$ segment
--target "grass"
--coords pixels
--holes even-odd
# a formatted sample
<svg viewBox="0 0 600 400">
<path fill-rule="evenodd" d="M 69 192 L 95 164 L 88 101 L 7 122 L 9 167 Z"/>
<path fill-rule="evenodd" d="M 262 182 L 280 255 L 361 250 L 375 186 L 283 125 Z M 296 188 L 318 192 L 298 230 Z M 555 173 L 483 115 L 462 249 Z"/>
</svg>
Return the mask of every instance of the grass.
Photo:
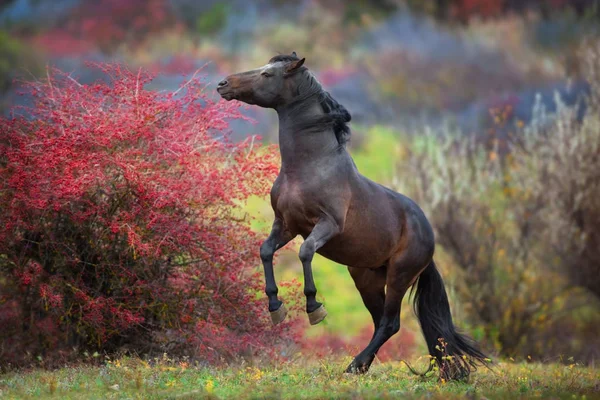
<svg viewBox="0 0 600 400">
<path fill-rule="evenodd" d="M 379 398 L 417 398 L 426 397 L 431 399 L 474 398 L 530 398 L 587 399 L 600 398 L 599 371 L 595 368 L 581 366 L 576 364 L 500 363 L 491 371 L 481 370 L 474 373 L 468 383 L 440 382 L 433 378 L 420 378 L 409 374 L 406 367 L 399 363 L 376 363 L 368 374 L 361 376 L 342 374 L 343 369 L 351 359 L 346 357 L 327 360 L 286 362 L 272 367 L 244 366 L 217 368 L 192 366 L 187 363 L 163 359 L 150 363 L 137 359 L 124 359 L 113 361 L 99 367 L 73 367 L 52 371 L 38 370 L 0 375 L 0 398 L 5 399 L 153 399 L 176 398 L 181 399 L 226 398 L 245 399 L 268 398 L 278 399 Z"/>
</svg>

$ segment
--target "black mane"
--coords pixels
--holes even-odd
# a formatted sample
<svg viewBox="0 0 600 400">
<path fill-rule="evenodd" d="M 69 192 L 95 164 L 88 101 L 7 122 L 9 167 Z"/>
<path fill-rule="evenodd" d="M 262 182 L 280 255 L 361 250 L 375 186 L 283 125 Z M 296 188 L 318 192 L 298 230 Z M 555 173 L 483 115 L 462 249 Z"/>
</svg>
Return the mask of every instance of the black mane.
<svg viewBox="0 0 600 400">
<path fill-rule="evenodd" d="M 273 57 L 269 60 L 269 63 L 284 62 L 298 61 L 299 59 L 297 56 L 291 55 L 280 54 Z"/>
<path fill-rule="evenodd" d="M 333 123 L 333 129 L 339 144 L 344 145 L 349 141 L 351 133 L 349 126 L 346 124 L 351 121 L 351 116 L 347 109 L 339 103 L 326 91 L 322 90 L 319 96 L 320 103 L 323 110 L 331 119 Z"/>
<path fill-rule="evenodd" d="M 319 118 L 318 121 L 312 121 L 311 125 L 315 124 L 332 124 L 333 129 L 337 140 L 340 145 L 345 145 L 349 140 L 351 135 L 351 131 L 347 123 L 351 121 L 351 116 L 347 109 L 333 98 L 329 92 L 325 91 L 312 74 L 308 73 L 306 81 L 301 83 L 299 89 L 300 93 L 304 92 L 310 95 L 317 93 L 320 105 L 326 115 L 325 118 Z M 280 54 L 270 58 L 269 63 L 298 61 L 300 59 L 295 55 L 290 55 Z M 301 98 L 306 97 L 301 94 Z"/>
</svg>

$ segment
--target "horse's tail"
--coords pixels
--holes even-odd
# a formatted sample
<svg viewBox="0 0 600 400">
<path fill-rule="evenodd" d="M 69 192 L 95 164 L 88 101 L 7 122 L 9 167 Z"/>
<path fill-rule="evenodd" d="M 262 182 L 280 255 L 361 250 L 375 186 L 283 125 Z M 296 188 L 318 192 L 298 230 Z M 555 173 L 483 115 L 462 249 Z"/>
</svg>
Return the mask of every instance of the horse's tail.
<svg viewBox="0 0 600 400">
<path fill-rule="evenodd" d="M 475 370 L 478 364 L 487 365 L 491 361 L 478 348 L 475 342 L 468 337 L 457 332 L 453 323 L 448 299 L 442 278 L 433 260 L 419 276 L 414 292 L 413 307 L 419 320 L 432 360 L 428 372 L 437 364 L 442 379 L 466 379 L 472 370 Z"/>
</svg>

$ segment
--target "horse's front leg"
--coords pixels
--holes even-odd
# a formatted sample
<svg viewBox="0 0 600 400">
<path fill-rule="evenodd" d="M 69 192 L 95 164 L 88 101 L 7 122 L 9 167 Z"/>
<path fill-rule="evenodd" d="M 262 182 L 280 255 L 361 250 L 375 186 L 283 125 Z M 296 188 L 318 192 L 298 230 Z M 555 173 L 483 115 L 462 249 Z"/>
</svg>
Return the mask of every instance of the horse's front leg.
<svg viewBox="0 0 600 400">
<path fill-rule="evenodd" d="M 304 279 L 304 293 L 307 299 L 306 308 L 308 315 L 310 324 L 315 325 L 322 321 L 328 315 L 322 304 L 316 301 L 316 296 L 317 290 L 313 279 L 312 268 L 312 260 L 316 251 L 325 244 L 329 240 L 340 232 L 339 225 L 331 219 L 321 219 L 315 226 L 310 234 L 301 246 L 299 253 L 299 257 L 303 265 Z"/>
<path fill-rule="evenodd" d="M 263 264 L 266 284 L 265 291 L 268 297 L 269 303 L 269 309 L 273 324 L 277 324 L 283 321 L 287 313 L 287 310 L 281 301 L 277 298 L 278 288 L 275 281 L 273 266 L 273 257 L 275 252 L 295 237 L 284 228 L 283 220 L 277 218 L 273 224 L 272 229 L 270 234 L 260 248 L 260 256 Z"/>
</svg>

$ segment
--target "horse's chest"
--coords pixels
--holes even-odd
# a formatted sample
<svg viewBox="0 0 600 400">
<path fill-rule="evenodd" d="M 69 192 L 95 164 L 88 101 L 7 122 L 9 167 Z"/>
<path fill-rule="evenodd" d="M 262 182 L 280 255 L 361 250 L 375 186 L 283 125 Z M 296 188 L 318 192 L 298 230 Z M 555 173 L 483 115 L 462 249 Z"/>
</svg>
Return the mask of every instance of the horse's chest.
<svg viewBox="0 0 600 400">
<path fill-rule="evenodd" d="M 280 190 L 277 197 L 276 204 L 277 212 L 283 219 L 287 229 L 297 234 L 305 235 L 310 233 L 317 222 L 319 217 L 319 207 L 315 204 L 314 199 L 304 193 L 298 186 L 292 185 L 283 185 Z"/>
</svg>

